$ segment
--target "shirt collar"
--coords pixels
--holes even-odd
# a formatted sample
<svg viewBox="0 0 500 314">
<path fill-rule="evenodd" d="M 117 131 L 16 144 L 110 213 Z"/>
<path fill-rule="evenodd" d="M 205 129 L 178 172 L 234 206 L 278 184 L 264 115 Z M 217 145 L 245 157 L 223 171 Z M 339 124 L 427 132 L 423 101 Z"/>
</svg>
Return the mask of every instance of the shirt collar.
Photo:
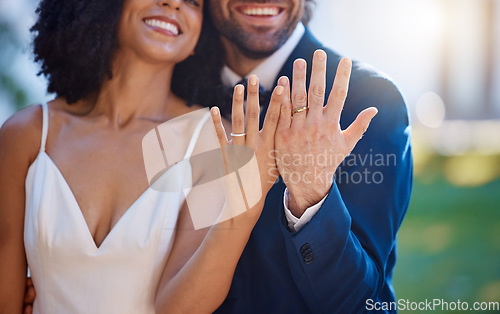
<svg viewBox="0 0 500 314">
<path fill-rule="evenodd" d="M 276 84 L 275 80 L 280 70 L 301 39 L 305 31 L 304 25 L 300 22 L 299 22 L 290 36 L 282 46 L 270 56 L 265 59 L 245 77 L 247 78 L 251 74 L 257 75 L 261 86 L 268 89 L 272 89 Z M 226 65 L 225 64 L 221 72 L 221 81 L 226 86 L 235 86 L 242 78 Z"/>
</svg>

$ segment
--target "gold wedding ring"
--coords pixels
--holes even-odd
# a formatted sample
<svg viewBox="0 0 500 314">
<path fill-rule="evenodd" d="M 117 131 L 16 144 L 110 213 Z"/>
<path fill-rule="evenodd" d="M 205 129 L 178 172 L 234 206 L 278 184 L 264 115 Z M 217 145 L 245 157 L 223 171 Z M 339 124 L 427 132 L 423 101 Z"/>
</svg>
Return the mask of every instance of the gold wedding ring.
<svg viewBox="0 0 500 314">
<path fill-rule="evenodd" d="M 292 115 L 303 111 L 307 111 L 308 110 L 308 106 L 304 106 L 293 110 L 292 113 Z"/>
<path fill-rule="evenodd" d="M 245 136 L 246 134 L 246 132 L 242 133 L 232 133 L 232 132 L 229 134 L 233 137 L 238 137 Z"/>
</svg>

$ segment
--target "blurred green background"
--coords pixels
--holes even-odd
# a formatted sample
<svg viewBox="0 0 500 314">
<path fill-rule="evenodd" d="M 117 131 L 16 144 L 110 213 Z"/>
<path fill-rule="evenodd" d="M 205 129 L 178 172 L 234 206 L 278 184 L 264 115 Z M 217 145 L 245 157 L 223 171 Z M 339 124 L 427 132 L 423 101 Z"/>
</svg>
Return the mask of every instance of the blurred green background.
<svg viewBox="0 0 500 314">
<path fill-rule="evenodd" d="M 407 216 L 400 230 L 398 247 L 399 257 L 394 276 L 394 283 L 398 298 L 419 301 L 441 299 L 450 302 L 467 301 L 471 307 L 473 302 L 494 301 L 498 302 L 500 297 L 500 180 L 497 176 L 500 172 L 500 155 L 489 155 L 465 154 L 459 157 L 431 156 L 415 178 L 412 198 Z M 490 179 L 483 183 L 463 186 L 458 185 L 453 181 L 467 182 L 474 174 L 473 170 L 468 173 L 467 168 L 476 164 L 485 167 Z M 459 173 L 462 177 L 456 178 L 446 174 L 446 169 Z"/>
<path fill-rule="evenodd" d="M 369 63 L 391 75 L 401 88 L 407 100 L 411 115 L 415 173 L 414 187 L 410 207 L 399 233 L 398 260 L 394 275 L 394 284 L 398 298 L 416 302 L 438 298 L 448 302 L 465 301 L 500 301 L 500 2 L 495 0 L 317 0 L 317 7 L 311 25 L 312 31 L 328 46 L 342 53 Z M 30 54 L 30 35 L 28 31 L 34 20 L 35 0 L 0 0 L 0 125 L 17 109 L 52 98 L 45 91 L 45 80 L 36 76 L 37 69 Z"/>
</svg>

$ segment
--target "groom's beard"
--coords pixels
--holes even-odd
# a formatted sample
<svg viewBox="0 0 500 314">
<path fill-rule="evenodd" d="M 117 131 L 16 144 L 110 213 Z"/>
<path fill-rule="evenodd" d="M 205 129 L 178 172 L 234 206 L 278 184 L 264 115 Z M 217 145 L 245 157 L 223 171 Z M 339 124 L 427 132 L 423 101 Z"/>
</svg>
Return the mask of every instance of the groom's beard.
<svg viewBox="0 0 500 314">
<path fill-rule="evenodd" d="M 279 18 L 285 20 L 279 25 L 273 25 L 267 26 L 246 24 L 246 29 L 236 16 L 239 13 L 229 8 L 232 1 L 228 0 L 228 5 L 229 17 L 224 16 L 221 6 L 217 1 L 212 0 L 208 5 L 213 22 L 219 33 L 232 44 L 246 57 L 252 59 L 261 59 L 270 56 L 284 44 L 301 18 L 303 10 L 303 1 L 281 0 L 238 0 L 237 4 L 273 4 L 271 3 L 286 5 L 286 9 L 279 14 L 286 15 Z"/>
</svg>

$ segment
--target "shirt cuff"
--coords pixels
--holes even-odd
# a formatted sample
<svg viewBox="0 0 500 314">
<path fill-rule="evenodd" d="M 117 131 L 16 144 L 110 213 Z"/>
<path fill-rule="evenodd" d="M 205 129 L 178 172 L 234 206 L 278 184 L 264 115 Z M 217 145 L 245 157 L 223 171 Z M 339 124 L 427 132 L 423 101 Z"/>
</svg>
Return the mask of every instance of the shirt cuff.
<svg viewBox="0 0 500 314">
<path fill-rule="evenodd" d="M 306 209 L 302 216 L 299 218 L 295 217 L 291 212 L 288 207 L 289 195 L 288 189 L 285 188 L 283 201 L 284 207 L 285 216 L 287 220 L 289 229 L 295 232 L 300 230 L 303 226 L 307 224 L 318 211 L 324 202 L 328 194 L 321 200 L 316 204 Z"/>
</svg>

